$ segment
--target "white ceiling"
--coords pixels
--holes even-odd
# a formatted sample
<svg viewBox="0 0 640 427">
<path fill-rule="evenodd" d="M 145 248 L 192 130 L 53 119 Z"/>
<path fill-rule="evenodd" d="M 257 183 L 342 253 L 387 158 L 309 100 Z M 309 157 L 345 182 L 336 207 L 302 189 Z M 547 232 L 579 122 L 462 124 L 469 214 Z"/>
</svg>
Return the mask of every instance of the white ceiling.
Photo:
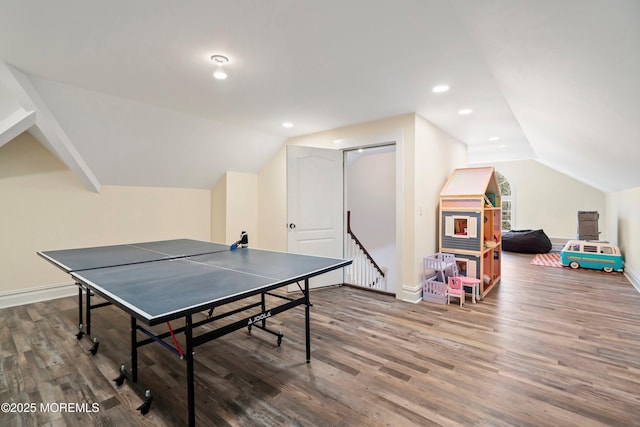
<svg viewBox="0 0 640 427">
<path fill-rule="evenodd" d="M 532 158 L 606 192 L 640 186 L 640 106 L 640 3 L 636 0 L 284 0 L 135 0 L 42 2 L 38 0 L 1 0 L 0 5 L 0 60 L 23 73 L 68 137 L 65 141 L 102 184 L 145 185 L 210 188 L 225 171 L 258 172 L 288 137 L 315 132 L 406 113 L 416 112 L 469 146 L 470 163 Z M 16 108 L 26 108 L 0 78 L 0 122 Z M 224 54 L 230 58 L 225 82 L 212 79 L 211 54 Z M 444 82 L 452 87 L 447 94 L 433 94 L 430 88 Z M 460 108 L 473 108 L 471 116 L 458 116 Z M 294 122 L 293 129 L 282 128 L 282 121 Z M 490 136 L 500 136 L 498 141 L 488 142 Z"/>
</svg>

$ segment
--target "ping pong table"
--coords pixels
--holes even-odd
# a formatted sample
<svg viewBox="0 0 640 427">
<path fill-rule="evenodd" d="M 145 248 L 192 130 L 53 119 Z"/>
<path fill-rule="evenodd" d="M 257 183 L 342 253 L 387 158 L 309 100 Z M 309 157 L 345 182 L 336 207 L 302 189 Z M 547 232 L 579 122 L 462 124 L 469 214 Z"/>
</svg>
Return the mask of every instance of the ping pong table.
<svg viewBox="0 0 640 427">
<path fill-rule="evenodd" d="M 195 426 L 194 365 L 193 355 L 196 347 L 239 329 L 256 327 L 277 336 L 277 346 L 282 343 L 283 333 L 267 328 L 267 318 L 301 305 L 305 306 L 306 360 L 311 361 L 309 278 L 347 266 L 352 262 L 347 260 L 269 251 L 243 247 L 233 250 L 228 245 L 187 239 L 170 240 L 77 249 L 42 251 L 37 254 L 72 276 L 78 287 L 78 339 L 87 338 L 94 344 L 89 351 L 95 356 L 100 343 L 91 330 L 91 309 L 114 304 L 130 316 L 130 367 L 121 364 L 119 377 L 114 380 L 119 387 L 127 379 L 145 399 L 138 409 L 143 415 L 149 411 L 153 397 L 151 391 L 138 383 L 138 348 L 157 342 L 186 362 L 187 375 L 188 425 Z M 271 291 L 297 282 L 302 294 L 295 297 Z M 167 322 L 168 332 L 157 334 L 139 323 L 150 327 Z M 197 328 L 236 315 L 220 326 L 194 332 Z M 220 306 L 247 299 L 224 312 L 214 315 L 214 310 Z M 186 347 L 184 352 L 174 336 L 184 332 Z M 184 326 L 173 329 L 168 321 L 184 318 Z M 95 294 L 106 301 L 92 305 L 90 297 Z M 194 314 L 208 312 L 201 320 L 194 319 Z M 271 296 L 268 308 L 266 295 Z M 271 307 L 274 298 L 279 304 Z"/>
</svg>

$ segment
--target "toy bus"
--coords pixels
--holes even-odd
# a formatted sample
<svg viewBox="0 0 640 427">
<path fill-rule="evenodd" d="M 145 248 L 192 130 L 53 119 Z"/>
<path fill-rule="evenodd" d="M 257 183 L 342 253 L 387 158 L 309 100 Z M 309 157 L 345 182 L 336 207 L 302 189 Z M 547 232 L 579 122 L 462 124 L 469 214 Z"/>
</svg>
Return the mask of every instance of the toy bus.
<svg viewBox="0 0 640 427">
<path fill-rule="evenodd" d="M 581 240 L 570 240 L 564 247 L 560 254 L 560 261 L 563 266 L 568 266 L 575 269 L 580 268 L 603 270 L 606 272 L 618 271 L 619 272 L 623 271 L 623 262 L 620 250 L 616 245 L 608 242 Z"/>
</svg>

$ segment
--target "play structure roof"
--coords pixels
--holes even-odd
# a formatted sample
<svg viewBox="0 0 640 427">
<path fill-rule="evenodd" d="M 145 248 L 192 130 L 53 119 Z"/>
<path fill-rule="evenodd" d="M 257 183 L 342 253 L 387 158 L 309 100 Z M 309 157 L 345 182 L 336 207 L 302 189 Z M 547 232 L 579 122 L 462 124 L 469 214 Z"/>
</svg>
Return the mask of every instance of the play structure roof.
<svg viewBox="0 0 640 427">
<path fill-rule="evenodd" d="M 482 196 L 487 193 L 500 194 L 494 168 L 492 167 L 479 167 L 475 168 L 463 168 L 454 170 L 441 192 L 440 196 Z"/>
</svg>

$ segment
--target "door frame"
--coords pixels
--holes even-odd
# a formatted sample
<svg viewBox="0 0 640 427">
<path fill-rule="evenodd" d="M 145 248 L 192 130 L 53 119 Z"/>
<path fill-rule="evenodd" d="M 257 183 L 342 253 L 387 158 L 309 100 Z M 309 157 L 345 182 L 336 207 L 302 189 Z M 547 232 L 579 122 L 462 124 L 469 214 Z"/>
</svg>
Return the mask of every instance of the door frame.
<svg viewBox="0 0 640 427">
<path fill-rule="evenodd" d="M 343 180 L 344 187 L 343 191 L 344 199 L 345 214 L 348 215 L 349 210 L 349 189 L 350 185 L 348 177 L 348 161 L 349 153 L 358 152 L 366 153 L 366 151 L 378 148 L 391 147 L 394 156 L 392 161 L 395 169 L 396 155 L 397 148 L 395 143 L 384 143 L 386 144 L 374 145 L 352 149 L 343 149 L 344 162 L 343 160 L 344 177 Z M 386 231 L 393 230 L 393 246 L 397 247 L 396 234 L 397 222 L 395 218 L 395 203 L 397 196 L 397 190 L 394 182 L 392 199 L 385 199 L 385 203 L 393 201 L 393 208 L 394 222 L 387 227 L 385 227 Z M 384 258 L 392 267 L 391 269 L 394 273 L 393 291 L 387 291 L 395 295 L 397 292 L 396 284 L 397 280 L 397 252 L 389 258 Z M 346 257 L 348 251 L 349 241 L 346 230 L 344 236 L 344 253 Z M 377 259 L 374 261 L 383 266 L 384 262 L 381 264 L 381 260 Z M 360 238 L 364 238 L 366 233 L 363 230 Z M 375 208 L 375 206 L 367 205 L 365 211 L 369 208 Z M 359 222 L 363 219 L 360 211 Z M 349 229 L 348 224 L 344 226 L 345 230 Z M 388 277 L 385 280 L 388 287 Z M 367 184 L 369 189 L 371 184 Z M 367 248 L 370 252 L 372 248 Z M 345 283 L 346 281 L 346 273 L 345 275 Z"/>
<path fill-rule="evenodd" d="M 404 223 L 405 205 L 405 201 L 403 189 L 405 185 L 404 180 L 404 134 L 403 129 L 399 128 L 388 132 L 366 135 L 354 138 L 350 138 L 334 140 L 334 146 L 342 151 L 362 148 L 364 149 L 377 146 L 394 144 L 396 148 L 395 157 L 396 178 L 395 199 L 395 204 L 396 222 L 395 227 L 396 249 L 396 278 L 395 291 L 396 299 L 403 295 L 402 288 L 403 266 L 402 262 L 404 250 L 404 237 L 402 224 Z M 346 188 L 344 188 L 343 195 L 344 199 L 342 204 L 345 208 L 344 219 L 344 230 L 346 230 Z M 343 178 L 343 185 L 346 186 L 346 182 Z M 346 253 L 346 247 L 344 247 L 343 254 Z M 346 246 L 346 235 L 344 239 Z"/>
</svg>

